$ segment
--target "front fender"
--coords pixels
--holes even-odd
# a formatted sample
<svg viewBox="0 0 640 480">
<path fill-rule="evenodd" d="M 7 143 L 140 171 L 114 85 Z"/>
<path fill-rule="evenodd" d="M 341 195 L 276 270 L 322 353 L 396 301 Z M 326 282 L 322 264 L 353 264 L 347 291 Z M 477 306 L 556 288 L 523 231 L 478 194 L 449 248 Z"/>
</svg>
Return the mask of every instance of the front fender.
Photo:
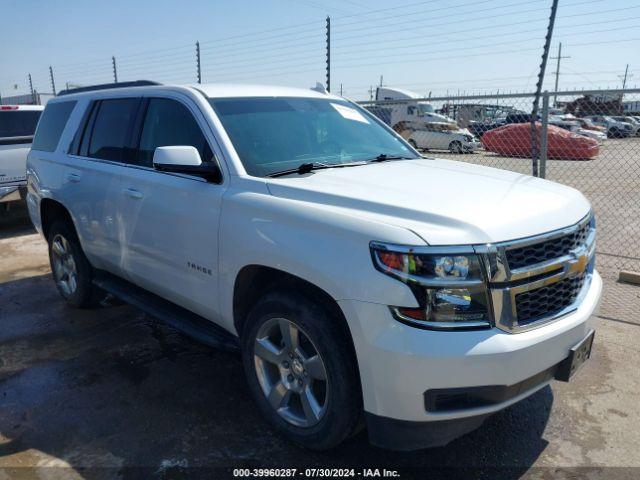
<svg viewBox="0 0 640 480">
<path fill-rule="evenodd" d="M 378 272 L 373 265 L 369 248 L 370 241 L 377 240 L 393 243 L 423 245 L 424 241 L 415 234 L 406 229 L 360 218 L 343 209 L 276 197 L 267 193 L 231 191 L 225 197 L 220 224 L 220 302 L 222 317 L 226 327 L 233 329 L 233 292 L 236 278 L 241 269 L 248 265 L 263 265 L 294 275 L 315 285 L 325 291 L 336 300 L 354 300 L 391 305 L 417 306 L 415 297 L 407 286 Z"/>
</svg>

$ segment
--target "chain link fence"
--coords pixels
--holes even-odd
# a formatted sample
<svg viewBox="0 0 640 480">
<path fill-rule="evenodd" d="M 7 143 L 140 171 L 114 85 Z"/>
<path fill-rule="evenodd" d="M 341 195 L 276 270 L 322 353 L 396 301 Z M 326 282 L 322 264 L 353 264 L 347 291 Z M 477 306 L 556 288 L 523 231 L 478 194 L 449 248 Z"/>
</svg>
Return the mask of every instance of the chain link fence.
<svg viewBox="0 0 640 480">
<path fill-rule="evenodd" d="M 531 114 L 534 93 L 439 97 L 416 99 L 394 99 L 380 88 L 376 101 L 362 102 L 363 106 L 383 120 L 425 155 L 464 161 L 541 177 L 571 186 L 583 192 L 593 204 L 598 220 L 598 268 L 603 276 L 614 279 L 621 269 L 640 271 L 640 90 L 625 90 L 546 92 L 542 95 L 540 113 L 532 129 Z M 531 159 L 532 142 L 538 143 L 539 158 Z"/>
</svg>

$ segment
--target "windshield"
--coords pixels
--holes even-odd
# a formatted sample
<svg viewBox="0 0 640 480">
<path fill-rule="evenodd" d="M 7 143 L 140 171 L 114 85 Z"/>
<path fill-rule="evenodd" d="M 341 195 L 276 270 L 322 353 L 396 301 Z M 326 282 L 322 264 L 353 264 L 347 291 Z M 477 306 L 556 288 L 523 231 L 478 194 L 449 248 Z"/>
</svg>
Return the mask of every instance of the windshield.
<svg viewBox="0 0 640 480">
<path fill-rule="evenodd" d="M 232 142 L 247 172 L 255 176 L 264 176 L 296 168 L 303 164 L 314 163 L 337 165 L 369 160 L 378 156 L 418 158 L 403 142 L 389 132 L 369 114 L 342 100 L 307 98 L 254 98 L 217 98 L 210 101 Z"/>
<path fill-rule="evenodd" d="M 422 115 L 426 113 L 434 113 L 434 109 L 433 108 L 430 104 L 426 103 L 418 103 L 417 108 L 418 106 L 418 113 Z"/>
</svg>

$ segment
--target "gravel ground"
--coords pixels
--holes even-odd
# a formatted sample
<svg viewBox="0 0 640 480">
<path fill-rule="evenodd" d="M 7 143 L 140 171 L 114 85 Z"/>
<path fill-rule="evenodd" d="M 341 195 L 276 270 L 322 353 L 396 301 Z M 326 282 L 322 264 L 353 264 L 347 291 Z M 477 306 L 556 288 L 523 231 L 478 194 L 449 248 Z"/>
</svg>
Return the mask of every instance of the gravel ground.
<svg viewBox="0 0 640 480">
<path fill-rule="evenodd" d="M 236 467 L 337 467 L 399 469 L 402 478 L 435 478 L 440 473 L 448 478 L 637 478 L 640 473 L 640 423 L 637 400 L 640 396 L 640 318 L 640 287 L 619 284 L 608 278 L 592 358 L 570 384 L 555 382 L 531 397 L 489 418 L 481 428 L 443 448 L 407 453 L 388 452 L 370 446 L 364 432 L 334 451 L 320 453 L 301 450 L 276 435 L 260 416 L 250 398 L 238 357 L 202 346 L 129 306 L 108 306 L 95 310 L 73 310 L 64 305 L 50 277 L 45 243 L 19 215 L 0 224 L 0 479 L 17 478 L 73 479 L 230 477 Z"/>
</svg>

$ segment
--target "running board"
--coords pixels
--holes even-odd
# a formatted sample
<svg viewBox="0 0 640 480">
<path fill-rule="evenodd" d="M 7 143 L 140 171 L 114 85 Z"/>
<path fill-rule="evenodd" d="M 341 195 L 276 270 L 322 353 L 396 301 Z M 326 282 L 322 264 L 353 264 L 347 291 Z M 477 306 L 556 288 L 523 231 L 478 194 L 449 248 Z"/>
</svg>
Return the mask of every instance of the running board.
<svg viewBox="0 0 640 480">
<path fill-rule="evenodd" d="M 162 298 L 112 274 L 104 271 L 95 271 L 93 283 L 98 287 L 127 303 L 138 308 L 151 316 L 160 320 L 202 343 L 216 348 L 228 351 L 239 351 L 238 339 L 233 335 L 210 321 L 192 312 Z"/>
</svg>

